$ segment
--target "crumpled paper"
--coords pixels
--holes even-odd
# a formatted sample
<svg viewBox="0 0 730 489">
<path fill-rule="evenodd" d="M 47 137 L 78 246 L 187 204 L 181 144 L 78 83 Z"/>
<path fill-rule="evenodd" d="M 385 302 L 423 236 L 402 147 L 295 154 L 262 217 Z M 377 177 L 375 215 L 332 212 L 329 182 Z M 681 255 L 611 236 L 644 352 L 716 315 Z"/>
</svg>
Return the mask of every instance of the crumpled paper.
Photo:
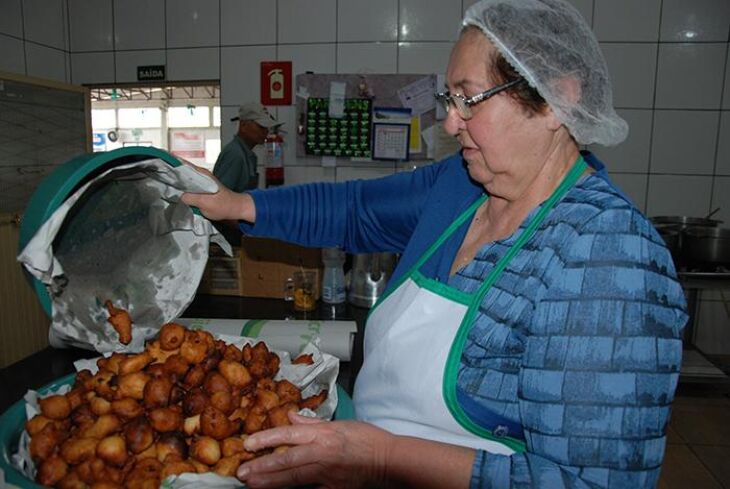
<svg viewBox="0 0 730 489">
<path fill-rule="evenodd" d="M 286 379 L 301 389 L 304 398 L 317 394 L 326 387 L 328 391 L 328 397 L 316 411 L 302 410 L 299 414 L 318 417 L 324 420 L 331 420 L 337 407 L 338 399 L 336 382 L 339 369 L 339 359 L 318 349 L 314 344 L 309 344 L 302 350 L 302 354 L 313 354 L 313 365 L 292 365 L 289 352 L 273 350 L 280 358 L 280 368 L 274 380 Z M 213 473 L 200 474 L 187 473 L 177 476 L 170 476 L 162 482 L 160 487 L 166 489 L 190 489 L 203 487 L 220 489 L 246 487 L 238 480 L 231 477 L 223 477 Z M 18 452 L 13 455 L 11 463 L 31 480 L 35 480 L 36 468 L 30 456 L 30 436 L 23 430 L 18 445 Z M 38 399 L 55 394 L 64 394 L 71 389 L 71 385 L 63 385 L 58 389 L 43 396 L 32 390 L 28 391 L 24 397 L 26 404 L 26 418 L 30 419 L 40 413 Z M 213 334 L 217 338 L 241 348 L 246 344 L 254 344 L 260 342 L 257 339 Z M 77 371 L 87 369 L 94 373 L 98 372 L 97 359 L 78 360 L 74 365 Z"/>
<path fill-rule="evenodd" d="M 184 191 L 214 193 L 219 189 L 214 180 L 186 165 L 173 167 L 158 158 L 113 167 L 100 174 L 73 193 L 40 228 L 18 257 L 31 274 L 45 284 L 52 301 L 52 322 L 49 334 L 50 345 L 58 347 L 70 345 L 102 352 L 143 350 L 145 340 L 155 335 L 161 325 L 180 315 L 193 299 L 207 262 L 210 241 L 217 243 L 230 255 L 231 247 L 210 222 L 178 199 Z M 129 312 L 134 322 L 132 342 L 128 345 L 120 344 L 117 333 L 107 321 L 109 316 L 104 304 L 107 300 Z"/>
</svg>

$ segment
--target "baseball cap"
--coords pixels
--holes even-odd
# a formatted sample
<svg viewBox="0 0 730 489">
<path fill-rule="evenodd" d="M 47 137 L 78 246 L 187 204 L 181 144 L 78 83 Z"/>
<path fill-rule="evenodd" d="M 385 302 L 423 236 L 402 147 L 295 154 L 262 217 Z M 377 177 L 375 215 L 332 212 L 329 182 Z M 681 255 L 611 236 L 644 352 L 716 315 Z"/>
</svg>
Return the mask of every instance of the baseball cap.
<svg viewBox="0 0 730 489">
<path fill-rule="evenodd" d="M 272 128 L 284 124 L 276 120 L 266 107 L 258 103 L 247 103 L 240 106 L 238 113 L 238 116 L 231 118 L 231 121 L 241 120 L 245 121 L 250 120 L 255 122 L 265 128 Z"/>
</svg>

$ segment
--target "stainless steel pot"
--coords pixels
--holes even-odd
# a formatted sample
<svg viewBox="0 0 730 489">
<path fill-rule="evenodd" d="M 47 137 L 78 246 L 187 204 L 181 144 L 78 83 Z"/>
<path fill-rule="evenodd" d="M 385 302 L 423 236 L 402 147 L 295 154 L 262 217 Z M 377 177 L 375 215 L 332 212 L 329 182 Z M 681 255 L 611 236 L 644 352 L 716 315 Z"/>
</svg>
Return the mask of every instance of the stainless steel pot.
<svg viewBox="0 0 730 489">
<path fill-rule="evenodd" d="M 352 304 L 362 307 L 372 307 L 385 289 L 388 281 L 394 270 L 397 260 L 397 255 L 393 253 L 372 253 L 370 254 L 359 254 L 353 255 L 353 259 L 352 268 L 350 272 L 350 285 L 348 295 L 348 301 Z"/>
<path fill-rule="evenodd" d="M 688 227 L 700 226 L 713 227 L 719 226 L 723 221 L 700 217 L 678 216 L 657 216 L 649 218 L 655 226 L 668 225 L 678 226 L 682 231 Z"/>
<path fill-rule="evenodd" d="M 726 265 L 730 264 L 730 228 L 699 226 L 697 227 L 689 227 L 684 230 L 682 242 L 682 251 L 683 257 L 689 264 L 706 265 Z"/>
<path fill-rule="evenodd" d="M 682 260 L 681 238 L 682 234 L 680 227 L 675 225 L 657 225 L 656 228 L 669 250 L 676 265 L 678 265 Z"/>
</svg>

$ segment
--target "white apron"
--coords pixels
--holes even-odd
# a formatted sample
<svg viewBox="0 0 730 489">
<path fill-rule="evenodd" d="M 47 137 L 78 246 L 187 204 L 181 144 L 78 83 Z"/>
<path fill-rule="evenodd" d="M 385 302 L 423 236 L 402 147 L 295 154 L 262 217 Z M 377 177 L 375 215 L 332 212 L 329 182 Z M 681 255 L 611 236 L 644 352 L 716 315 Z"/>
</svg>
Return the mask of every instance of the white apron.
<svg viewBox="0 0 730 489">
<path fill-rule="evenodd" d="M 521 426 L 483 408 L 469 408 L 469 412 L 483 411 L 477 418 L 466 413 L 464 403 L 474 403 L 467 399 L 457 401 L 457 376 L 464 344 L 482 300 L 511 259 L 534 234 L 539 224 L 580 177 L 588 166 L 580 156 L 560 185 L 548 199 L 502 259 L 494 267 L 476 293 L 469 294 L 422 275 L 419 270 L 426 261 L 475 211 L 487 197 L 483 195 L 452 224 L 401 279 L 400 283 L 373 308 L 368 318 L 364 340 L 364 363 L 358 375 L 353 395 L 356 417 L 396 434 L 411 436 L 508 455 L 525 449 Z"/>
</svg>

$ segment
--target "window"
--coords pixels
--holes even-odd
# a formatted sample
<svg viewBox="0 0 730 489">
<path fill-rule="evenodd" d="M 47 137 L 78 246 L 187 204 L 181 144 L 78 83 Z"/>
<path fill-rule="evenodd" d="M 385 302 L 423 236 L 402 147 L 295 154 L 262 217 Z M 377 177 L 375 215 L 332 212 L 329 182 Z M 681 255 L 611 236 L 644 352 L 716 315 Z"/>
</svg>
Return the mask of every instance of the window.
<svg viewBox="0 0 730 489">
<path fill-rule="evenodd" d="M 219 106 L 214 106 L 213 109 L 213 126 L 216 127 L 220 127 L 221 125 L 221 111 Z"/>
<path fill-rule="evenodd" d="M 115 109 L 95 109 L 91 111 L 92 123 L 92 127 L 95 129 L 112 129 L 117 127 L 116 120 Z"/>
<path fill-rule="evenodd" d="M 184 107 L 169 107 L 167 112 L 168 116 L 168 127 L 209 127 L 210 123 L 210 114 L 209 107 L 205 106 L 198 107 L 192 106 L 188 106 Z"/>
<path fill-rule="evenodd" d="M 206 139 L 205 144 L 205 157 L 206 167 L 212 170 L 213 167 L 221 150 L 221 139 Z"/>
<path fill-rule="evenodd" d="M 119 122 L 119 128 L 156 128 L 161 126 L 161 111 L 159 108 L 149 107 L 143 108 L 122 108 L 118 110 Z"/>
</svg>

